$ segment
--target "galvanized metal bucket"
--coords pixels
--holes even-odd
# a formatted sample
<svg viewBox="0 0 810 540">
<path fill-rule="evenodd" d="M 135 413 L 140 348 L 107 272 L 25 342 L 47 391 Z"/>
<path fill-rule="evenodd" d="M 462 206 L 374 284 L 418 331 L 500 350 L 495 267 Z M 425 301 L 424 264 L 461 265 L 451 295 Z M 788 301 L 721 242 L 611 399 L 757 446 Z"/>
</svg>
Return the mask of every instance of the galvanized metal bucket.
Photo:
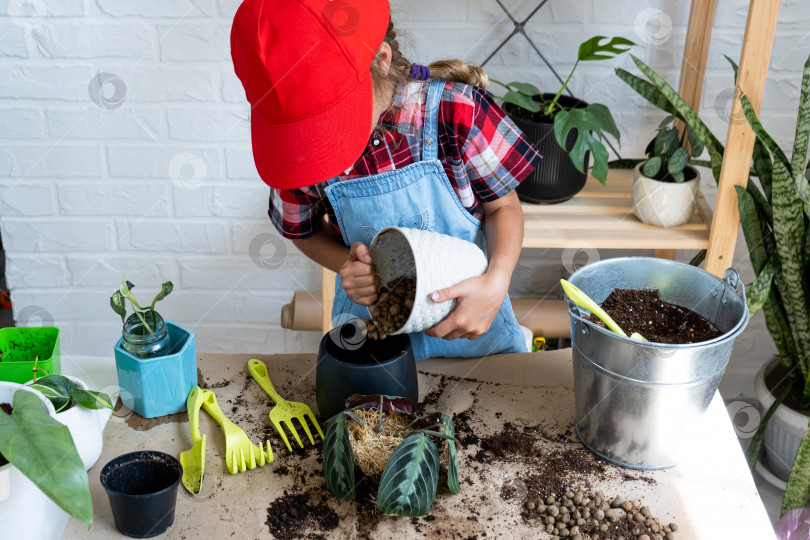
<svg viewBox="0 0 810 540">
<path fill-rule="evenodd" d="M 569 301 L 576 408 L 576 431 L 581 441 L 591 450 L 611 462 L 636 469 L 661 469 L 675 465 L 678 445 L 684 434 L 704 412 L 713 398 L 737 338 L 747 325 L 749 317 L 744 288 L 735 269 L 727 269 L 722 279 L 697 267 L 664 259 L 644 257 L 628 257 L 603 260 L 578 270 L 568 279 L 600 305 L 615 288 L 636 289 L 658 289 L 662 300 L 691 309 L 714 325 L 723 334 L 708 342 L 672 345 L 637 341 L 620 336 L 585 319 L 590 314 Z"/>
</svg>

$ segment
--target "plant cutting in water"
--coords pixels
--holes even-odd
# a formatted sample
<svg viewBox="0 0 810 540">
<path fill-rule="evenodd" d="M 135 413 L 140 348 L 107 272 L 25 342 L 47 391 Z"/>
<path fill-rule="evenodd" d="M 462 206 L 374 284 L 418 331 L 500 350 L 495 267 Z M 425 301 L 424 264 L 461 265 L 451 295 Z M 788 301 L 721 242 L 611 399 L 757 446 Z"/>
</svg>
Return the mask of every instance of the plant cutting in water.
<svg viewBox="0 0 810 540">
<path fill-rule="evenodd" d="M 157 314 L 154 309 L 157 302 L 163 299 L 171 293 L 173 289 L 173 285 L 171 281 L 163 282 L 161 289 L 155 297 L 150 305 L 145 308 L 140 305 L 130 290 L 134 289 L 134 284 L 124 278 L 121 285 L 120 289 L 114 292 L 110 299 L 110 304 L 112 308 L 122 319 L 122 323 L 126 323 L 126 300 L 128 300 L 132 306 L 135 314 L 142 323 L 144 332 L 153 333 L 153 329 L 149 322 L 155 323 L 157 319 Z"/>
<path fill-rule="evenodd" d="M 376 504 L 385 513 L 390 515 L 421 516 L 427 512 L 435 498 L 438 485 L 440 462 L 439 452 L 431 437 L 446 439 L 448 443 L 447 483 L 453 493 L 460 493 L 455 432 L 451 419 L 445 414 L 420 417 L 412 413 L 412 401 L 406 398 L 372 395 L 365 396 L 356 394 L 346 399 L 346 409 L 330 419 L 326 432 L 323 463 L 327 489 L 343 500 L 355 499 L 354 463 L 367 475 L 379 480 Z"/>
<path fill-rule="evenodd" d="M 603 132 L 613 136 L 620 143 L 620 135 L 609 109 L 604 104 L 593 103 L 583 108 L 564 109 L 558 103 L 580 62 L 610 59 L 628 51 L 633 42 L 621 37 L 594 36 L 580 44 L 576 61 L 570 73 L 554 97 L 544 101 L 541 91 L 530 83 L 518 82 L 503 83 L 494 79 L 489 79 L 505 88 L 507 92 L 500 98 L 502 102 L 511 104 L 529 113 L 527 118 L 534 119 L 538 114 L 549 119 L 553 118 L 555 139 L 560 146 L 565 150 L 567 136 L 572 129 L 577 131 L 576 143 L 568 153 L 573 163 L 580 172 L 584 172 L 586 152 L 590 151 L 594 157 L 592 175 L 603 184 L 606 182 L 609 154 L 603 143 Z"/>
</svg>

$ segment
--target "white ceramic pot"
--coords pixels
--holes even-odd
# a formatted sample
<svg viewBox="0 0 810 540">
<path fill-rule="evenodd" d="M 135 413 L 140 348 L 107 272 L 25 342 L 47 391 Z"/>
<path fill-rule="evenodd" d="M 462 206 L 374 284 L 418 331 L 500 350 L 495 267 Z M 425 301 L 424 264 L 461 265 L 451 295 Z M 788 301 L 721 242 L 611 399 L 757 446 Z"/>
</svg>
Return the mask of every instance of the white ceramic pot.
<svg viewBox="0 0 810 540">
<path fill-rule="evenodd" d="M 476 244 L 436 232 L 400 227 L 389 227 L 381 230 L 372 240 L 369 249 L 382 284 L 401 277 L 414 277 L 416 281 L 416 291 L 412 311 L 405 324 L 392 334 L 419 332 L 435 325 L 447 316 L 455 306 L 457 300 L 435 303 L 428 297 L 432 292 L 452 286 L 467 278 L 484 275 L 488 264 L 484 253 Z"/>
<path fill-rule="evenodd" d="M 102 415 L 106 420 L 106 409 L 89 409 L 79 406 L 74 406 L 66 410 L 56 413 L 56 419 L 69 428 L 72 437 L 86 470 L 90 469 L 96 462 L 101 454 L 103 442 Z M 84 390 L 90 390 L 85 382 L 73 376 L 66 376 L 73 382 Z"/>
<path fill-rule="evenodd" d="M 808 416 L 802 414 L 783 404 L 778 407 L 766 426 L 763 448 L 763 457 L 770 472 L 783 482 L 787 481 L 801 441 L 808 430 Z M 779 361 L 775 358 L 763 365 L 756 376 L 754 383 L 756 394 L 763 416 L 776 399 L 766 386 L 765 378 L 776 366 Z M 778 488 L 784 489 L 784 485 L 770 482 Z M 770 480 L 767 476 L 763 475 L 766 480 Z"/>
<path fill-rule="evenodd" d="M 0 527 L 0 538 L 19 539 L 55 540 L 60 538 L 69 516 L 52 501 L 15 467 L 9 464 L 0 467 Z M 41 400 L 43 410 L 55 418 L 56 414 L 51 403 L 40 393 L 16 383 L 0 382 L 0 403 L 13 403 L 13 396 L 16 391 L 21 389 L 35 394 Z"/>
<path fill-rule="evenodd" d="M 685 224 L 690 220 L 695 211 L 700 180 L 700 175 L 697 169 L 693 169 L 696 175 L 694 179 L 681 183 L 663 182 L 644 176 L 641 170 L 642 162 L 635 167 L 634 172 L 633 195 L 633 212 L 643 222 L 652 225 L 662 227 L 673 227 Z"/>
</svg>

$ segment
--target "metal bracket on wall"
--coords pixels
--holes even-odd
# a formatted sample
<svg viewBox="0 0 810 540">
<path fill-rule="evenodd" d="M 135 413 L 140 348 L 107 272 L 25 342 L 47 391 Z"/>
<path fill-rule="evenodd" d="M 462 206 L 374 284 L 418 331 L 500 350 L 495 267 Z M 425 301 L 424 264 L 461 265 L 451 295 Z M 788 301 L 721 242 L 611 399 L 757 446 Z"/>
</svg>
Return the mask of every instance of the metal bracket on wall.
<svg viewBox="0 0 810 540">
<path fill-rule="evenodd" d="M 546 58 L 525 31 L 524 28 L 526 24 L 549 0 L 542 0 L 531 12 L 526 18 L 518 22 L 504 5 L 501 0 L 495 0 L 497 3 L 514 25 L 513 30 L 495 49 L 481 64 L 482 67 L 488 63 L 512 38 L 519 33 L 523 35 L 535 52 L 548 67 L 561 84 L 565 82 L 552 65 Z M 566 87 L 566 92 L 573 97 L 570 91 Z"/>
</svg>

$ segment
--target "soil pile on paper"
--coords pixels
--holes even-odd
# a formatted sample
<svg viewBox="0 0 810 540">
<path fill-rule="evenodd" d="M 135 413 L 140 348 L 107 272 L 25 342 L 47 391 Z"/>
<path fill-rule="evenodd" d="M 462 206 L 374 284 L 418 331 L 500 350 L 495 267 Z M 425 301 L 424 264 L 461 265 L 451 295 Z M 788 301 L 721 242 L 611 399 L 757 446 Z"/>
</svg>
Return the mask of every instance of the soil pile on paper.
<svg viewBox="0 0 810 540">
<path fill-rule="evenodd" d="M 614 289 L 601 306 L 628 335 L 637 332 L 651 342 L 673 344 L 697 343 L 713 339 L 721 335 L 709 322 L 691 310 L 661 300 L 658 290 L 648 289 Z M 604 328 L 605 324 L 592 314 L 588 319 Z"/>
<path fill-rule="evenodd" d="M 311 530 L 326 532 L 337 528 L 339 520 L 335 512 L 324 503 L 314 504 L 307 493 L 290 494 L 286 494 L 272 502 L 267 510 L 267 524 L 271 533 L 277 538 L 318 538 Z"/>
</svg>

